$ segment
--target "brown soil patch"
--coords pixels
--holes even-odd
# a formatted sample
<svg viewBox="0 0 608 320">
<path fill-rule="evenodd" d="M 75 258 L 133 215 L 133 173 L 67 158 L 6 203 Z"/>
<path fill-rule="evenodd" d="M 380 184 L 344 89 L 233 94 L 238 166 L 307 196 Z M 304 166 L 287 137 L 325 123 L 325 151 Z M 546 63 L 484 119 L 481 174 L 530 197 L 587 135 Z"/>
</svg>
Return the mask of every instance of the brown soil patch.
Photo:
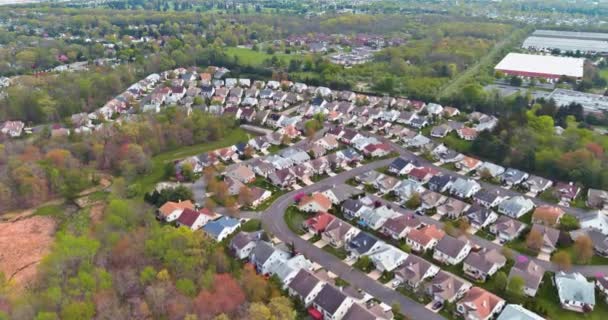
<svg viewBox="0 0 608 320">
<path fill-rule="evenodd" d="M 49 217 L 36 216 L 11 222 L 4 222 L 0 223 L 0 272 L 3 272 L 8 280 L 15 284 L 13 288 L 23 288 L 28 286 L 36 277 L 37 271 L 37 267 L 41 261 L 49 252 L 54 239 L 53 235 L 56 228 L 56 224 L 54 220 Z"/>
<path fill-rule="evenodd" d="M 95 225 L 99 223 L 102 220 L 105 209 L 105 205 L 106 204 L 102 203 L 101 204 L 97 204 L 91 207 L 90 210 L 90 215 L 92 224 Z"/>
</svg>

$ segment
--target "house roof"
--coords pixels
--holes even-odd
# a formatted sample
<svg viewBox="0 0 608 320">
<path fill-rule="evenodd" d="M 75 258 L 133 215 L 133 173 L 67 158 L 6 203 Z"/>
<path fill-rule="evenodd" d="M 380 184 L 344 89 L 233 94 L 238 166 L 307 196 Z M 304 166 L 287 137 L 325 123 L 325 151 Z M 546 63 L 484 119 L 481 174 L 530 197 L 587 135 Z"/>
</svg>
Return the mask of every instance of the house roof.
<svg viewBox="0 0 608 320">
<path fill-rule="evenodd" d="M 499 316 L 498 316 L 497 320 L 544 320 L 544 318 L 530 311 L 519 305 L 513 304 L 508 304 L 503 310 Z"/>
<path fill-rule="evenodd" d="M 541 205 L 535 209 L 532 216 L 533 220 L 544 220 L 540 218 L 545 218 L 552 225 L 556 224 L 559 220 L 564 214 L 564 210 L 556 206 L 545 205 Z"/>
<path fill-rule="evenodd" d="M 543 278 L 545 271 L 545 269 L 532 260 L 524 256 L 520 256 L 515 259 L 516 260 L 514 265 L 511 269 L 509 276 L 509 280 L 514 276 L 518 276 L 524 279 L 525 285 L 526 288 L 530 288 L 536 290 L 540 284 Z"/>
<path fill-rule="evenodd" d="M 365 232 L 359 232 L 347 245 L 352 249 L 356 251 L 360 254 L 364 254 L 368 252 L 379 240 L 371 235 Z"/>
<path fill-rule="evenodd" d="M 351 230 L 355 228 L 350 224 L 338 218 L 334 218 L 326 227 L 324 233 L 327 237 L 328 236 L 333 239 L 339 240 L 343 240 L 344 236 Z"/>
<path fill-rule="evenodd" d="M 356 303 L 351 306 L 342 319 L 343 320 L 375 320 L 380 319 L 375 316 L 375 315 L 365 308 L 359 304 L 357 303 Z"/>
<path fill-rule="evenodd" d="M 411 230 L 407 237 L 411 240 L 416 242 L 424 246 L 426 246 L 430 241 L 435 240 L 440 240 L 445 236 L 445 232 L 443 230 L 439 229 L 434 225 L 428 225 L 420 229 Z"/>
<path fill-rule="evenodd" d="M 469 245 L 468 242 L 457 238 L 455 238 L 449 235 L 445 235 L 438 243 L 435 250 L 447 255 L 452 258 L 456 258 L 463 249 Z"/>
<path fill-rule="evenodd" d="M 328 213 L 324 212 L 321 212 L 316 215 L 306 220 L 305 224 L 309 227 L 308 228 L 313 230 L 317 232 L 323 232 L 326 228 L 335 218 L 334 216 Z"/>
<path fill-rule="evenodd" d="M 313 203 L 315 203 L 325 211 L 328 211 L 332 206 L 331 200 L 326 196 L 321 193 L 314 193 L 310 196 L 307 196 L 300 200 L 299 207 L 302 207 L 309 203 L 315 202 Z"/>
<path fill-rule="evenodd" d="M 235 227 L 240 224 L 239 220 L 229 217 L 223 216 L 217 220 L 211 221 L 204 226 L 204 230 L 208 233 L 214 236 L 219 236 L 224 229 L 229 228 Z"/>
<path fill-rule="evenodd" d="M 394 271 L 395 275 L 396 275 L 407 281 L 410 281 L 414 283 L 421 281 L 429 269 L 433 267 L 434 265 L 423 259 L 410 253 L 402 265 L 398 269 Z"/>
<path fill-rule="evenodd" d="M 498 250 L 494 249 L 489 250 L 485 249 L 478 252 L 471 252 L 467 257 L 464 262 L 464 263 L 477 269 L 483 272 L 488 273 L 495 265 L 502 266 L 506 263 L 506 257 L 499 252 Z"/>
<path fill-rule="evenodd" d="M 184 225 L 190 227 L 195 223 L 198 218 L 199 218 L 200 214 L 199 212 L 189 208 L 185 208 L 182 212 L 177 221 L 182 225 Z"/>
<path fill-rule="evenodd" d="M 534 224 L 531 230 L 532 231 L 536 231 L 543 235 L 543 241 L 545 246 L 555 247 L 556 246 L 559 239 L 559 237 L 560 231 L 556 229 L 549 227 L 537 224 Z"/>
<path fill-rule="evenodd" d="M 338 289 L 333 285 L 327 284 L 321 290 L 317 296 L 314 300 L 314 303 L 327 312 L 332 315 L 333 315 L 344 302 L 348 298 L 342 291 Z"/>
<path fill-rule="evenodd" d="M 519 221 L 506 216 L 500 215 L 495 223 L 495 227 L 498 232 L 514 236 L 518 234 L 525 226 L 525 224 Z"/>
<path fill-rule="evenodd" d="M 474 169 L 481 164 L 481 160 L 467 156 L 463 156 L 465 157 L 460 161 L 460 164 L 467 168 L 471 170 Z"/>
<path fill-rule="evenodd" d="M 473 287 L 466 293 L 463 299 L 459 303 L 464 305 L 467 309 L 469 313 L 473 313 L 476 315 L 475 319 L 485 319 L 492 314 L 492 312 L 496 306 L 500 303 L 505 301 L 503 299 L 481 288 L 477 287 Z"/>
<path fill-rule="evenodd" d="M 422 223 L 421 223 L 420 219 L 413 214 L 409 213 L 410 214 L 404 214 L 396 216 L 397 217 L 390 218 L 384 223 L 383 227 L 394 233 L 399 234 L 407 228 L 415 228 L 419 227 Z"/>
<path fill-rule="evenodd" d="M 555 282 L 561 302 L 562 301 L 578 302 L 589 305 L 595 305 L 595 288 L 593 282 L 589 282 L 584 276 L 579 273 L 568 273 L 560 272 L 555 275 Z"/>
<path fill-rule="evenodd" d="M 448 272 L 440 271 L 431 281 L 431 286 L 430 288 L 433 294 L 441 297 L 447 300 L 452 300 L 457 294 L 463 286 L 470 286 L 470 283 L 460 278 L 455 276 Z"/>
<path fill-rule="evenodd" d="M 352 199 L 347 199 L 341 205 L 343 209 L 348 211 L 357 212 L 360 208 L 364 206 L 364 205 L 360 200 Z"/>
<path fill-rule="evenodd" d="M 522 196 L 515 196 L 500 203 L 499 206 L 500 209 L 507 212 L 518 212 L 522 210 L 528 211 L 534 207 L 534 203 L 529 199 L 525 198 Z"/>
<path fill-rule="evenodd" d="M 243 248 L 250 243 L 258 240 L 262 238 L 263 234 L 264 234 L 263 231 L 251 232 L 247 232 L 241 231 L 232 238 L 231 243 L 231 247 L 235 248 L 239 250 Z"/>
<path fill-rule="evenodd" d="M 494 213 L 493 211 L 484 207 L 477 205 L 474 204 L 469 207 L 465 214 L 470 221 L 482 225 L 486 222 L 487 219 L 491 217 Z"/>
<path fill-rule="evenodd" d="M 310 292 L 322 281 L 306 269 L 301 269 L 292 280 L 289 284 L 288 287 L 302 297 L 307 297 L 310 293 Z"/>
<path fill-rule="evenodd" d="M 177 210 L 192 209 L 194 209 L 194 205 L 190 200 L 187 200 L 178 202 L 169 201 L 164 204 L 159 208 L 159 212 L 165 217 L 169 216 L 172 213 Z"/>
<path fill-rule="evenodd" d="M 327 190 L 325 191 L 331 192 L 336 198 L 340 203 L 354 196 L 363 194 L 365 192 L 361 190 L 354 187 L 350 185 L 344 184 L 338 184 Z"/>
</svg>

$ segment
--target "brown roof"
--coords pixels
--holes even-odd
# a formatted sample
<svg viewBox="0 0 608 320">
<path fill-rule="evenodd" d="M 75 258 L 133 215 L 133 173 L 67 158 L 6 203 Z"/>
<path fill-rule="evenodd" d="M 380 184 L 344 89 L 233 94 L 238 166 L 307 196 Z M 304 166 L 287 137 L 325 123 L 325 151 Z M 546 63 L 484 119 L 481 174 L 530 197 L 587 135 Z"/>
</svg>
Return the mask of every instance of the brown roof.
<svg viewBox="0 0 608 320">
<path fill-rule="evenodd" d="M 331 200 L 327 197 L 324 195 L 320 193 L 315 193 L 310 196 L 304 197 L 300 202 L 299 207 L 300 207 L 312 202 L 315 202 L 322 208 L 326 211 L 330 209 L 332 205 Z"/>
<path fill-rule="evenodd" d="M 565 211 L 558 207 L 554 206 L 547 205 L 543 205 L 536 208 L 534 212 L 532 217 L 533 221 L 547 221 L 551 225 L 556 225 L 559 220 Z"/>
<path fill-rule="evenodd" d="M 193 203 L 189 200 L 184 200 L 186 201 L 177 202 L 169 201 L 162 205 L 159 209 L 160 214 L 165 217 L 169 216 L 171 213 L 177 210 L 191 209 L 195 209 Z"/>
<path fill-rule="evenodd" d="M 438 240 L 442 239 L 445 235 L 444 231 L 439 229 L 434 225 L 428 225 L 420 229 L 415 229 L 410 232 L 407 237 L 412 240 L 425 246 L 433 239 Z"/>
<path fill-rule="evenodd" d="M 472 287 L 467 293 L 463 299 L 458 303 L 465 305 L 469 312 L 475 313 L 477 319 L 485 319 L 491 314 L 494 309 L 499 303 L 504 301 L 503 299 L 481 288 L 477 287 Z"/>
</svg>

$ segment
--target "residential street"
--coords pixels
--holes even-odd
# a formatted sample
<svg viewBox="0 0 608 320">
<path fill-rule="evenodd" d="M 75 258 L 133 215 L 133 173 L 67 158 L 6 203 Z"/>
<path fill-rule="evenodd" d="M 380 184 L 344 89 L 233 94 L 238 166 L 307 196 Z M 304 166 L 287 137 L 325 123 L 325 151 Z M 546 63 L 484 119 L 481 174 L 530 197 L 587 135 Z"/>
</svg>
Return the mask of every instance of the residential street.
<svg viewBox="0 0 608 320">
<path fill-rule="evenodd" d="M 287 243 L 292 243 L 297 251 L 303 254 L 312 261 L 316 262 L 325 268 L 351 284 L 364 290 L 381 301 L 390 305 L 396 302 L 400 304 L 402 313 L 412 319 L 444 319 L 440 315 L 436 314 L 414 301 L 370 278 L 361 272 L 349 266 L 338 258 L 318 248 L 311 243 L 302 239 L 288 228 L 283 216 L 287 207 L 293 203 L 295 195 L 301 193 L 310 193 L 332 185 L 339 184 L 361 173 L 377 169 L 388 165 L 394 159 L 388 159 L 364 165 L 342 173 L 296 191 L 292 191 L 284 195 L 275 201 L 272 206 L 268 208 L 262 216 L 263 223 L 265 230 Z"/>
</svg>

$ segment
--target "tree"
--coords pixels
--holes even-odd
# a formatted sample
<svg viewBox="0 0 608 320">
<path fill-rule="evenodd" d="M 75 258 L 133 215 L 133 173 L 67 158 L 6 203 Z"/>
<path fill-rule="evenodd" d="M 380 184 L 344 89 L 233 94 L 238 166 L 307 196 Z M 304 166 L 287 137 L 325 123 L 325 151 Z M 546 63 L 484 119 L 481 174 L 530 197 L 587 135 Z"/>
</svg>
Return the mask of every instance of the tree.
<svg viewBox="0 0 608 320">
<path fill-rule="evenodd" d="M 229 274 L 215 274 L 214 286 L 212 290 L 204 290 L 195 298 L 194 305 L 196 312 L 200 319 L 204 319 L 224 313 L 227 314 L 231 314 L 240 308 L 246 301 L 245 294 L 234 278 Z"/>
<path fill-rule="evenodd" d="M 580 228 L 580 224 L 577 218 L 574 216 L 570 214 L 564 214 L 560 220 L 560 230 L 566 231 L 570 231 L 579 229 Z"/>
<path fill-rule="evenodd" d="M 527 236 L 526 241 L 526 245 L 530 248 L 539 251 L 543 244 L 543 236 L 540 231 L 536 230 L 537 229 L 532 229 Z"/>
<path fill-rule="evenodd" d="M 525 281 L 522 277 L 518 275 L 514 275 L 509 281 L 508 285 L 507 286 L 507 291 L 512 294 L 518 297 L 522 297 L 524 295 L 524 291 Z"/>
<path fill-rule="evenodd" d="M 371 271 L 373 267 L 373 262 L 369 256 L 361 256 L 355 263 L 353 266 L 358 269 L 366 273 Z"/>
<path fill-rule="evenodd" d="M 577 237 L 574 243 L 575 252 L 578 264 L 585 264 L 589 262 L 593 256 L 594 252 L 593 243 L 591 239 L 588 235 L 582 235 Z"/>
<path fill-rule="evenodd" d="M 285 146 L 290 144 L 291 143 L 291 139 L 287 134 L 283 134 L 281 138 L 281 145 Z"/>
<path fill-rule="evenodd" d="M 270 320 L 271 318 L 271 312 L 269 308 L 262 303 L 258 302 L 254 303 L 253 303 L 249 306 L 248 313 L 248 319 L 253 320 Z"/>
<path fill-rule="evenodd" d="M 494 281 L 495 285 L 495 290 L 500 290 L 500 291 L 504 290 L 507 284 L 507 276 L 504 271 L 500 271 L 496 273 Z"/>
<path fill-rule="evenodd" d="M 245 185 L 244 185 L 239 189 L 238 202 L 241 206 L 246 207 L 252 204 L 253 200 L 253 194 L 251 189 Z"/>
<path fill-rule="evenodd" d="M 272 298 L 269 304 L 269 308 L 271 312 L 274 319 L 289 320 L 296 320 L 297 314 L 293 307 L 291 300 L 287 297 L 283 296 Z"/>
<path fill-rule="evenodd" d="M 562 250 L 554 254 L 551 260 L 553 262 L 558 266 L 560 270 L 568 271 L 571 267 L 571 258 L 568 252 Z"/>
<path fill-rule="evenodd" d="M 242 287 L 246 294 L 249 301 L 255 302 L 259 302 L 263 301 L 268 298 L 269 293 L 269 289 L 268 282 L 264 278 L 257 274 L 253 268 L 248 267 L 243 271 L 240 282 Z"/>
<path fill-rule="evenodd" d="M 183 278 L 183 279 L 179 279 L 177 280 L 175 285 L 177 290 L 181 293 L 187 296 L 191 296 L 191 297 L 195 296 L 196 292 L 196 287 L 191 279 Z"/>
<path fill-rule="evenodd" d="M 406 202 L 406 207 L 409 209 L 417 209 L 421 204 L 421 197 L 419 193 L 418 192 L 414 192 L 411 196 Z"/>
<path fill-rule="evenodd" d="M 69 320 L 92 319 L 95 314 L 95 308 L 93 304 L 89 302 L 72 302 L 63 307 L 61 314 L 61 319 Z"/>
</svg>

